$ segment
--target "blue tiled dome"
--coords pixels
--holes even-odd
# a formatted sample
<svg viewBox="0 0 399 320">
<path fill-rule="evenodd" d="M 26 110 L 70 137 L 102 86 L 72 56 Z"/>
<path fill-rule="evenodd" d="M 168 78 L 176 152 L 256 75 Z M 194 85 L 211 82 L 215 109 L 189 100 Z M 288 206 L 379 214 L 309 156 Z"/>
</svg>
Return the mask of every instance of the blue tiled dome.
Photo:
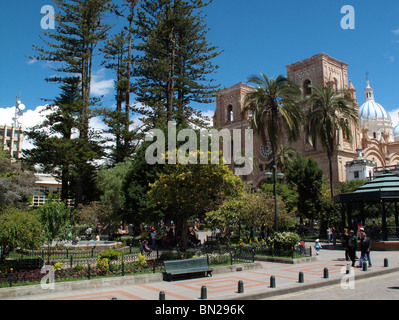
<svg viewBox="0 0 399 320">
<path fill-rule="evenodd" d="M 383 107 L 379 104 L 373 100 L 367 100 L 359 109 L 359 115 L 360 119 L 374 120 L 381 119 L 391 119 L 389 115 Z"/>
<path fill-rule="evenodd" d="M 370 85 L 368 78 L 367 79 L 367 85 L 364 91 L 365 93 L 365 101 L 359 109 L 359 118 L 362 120 L 391 120 L 391 118 L 384 108 L 378 103 L 376 102 L 374 98 L 374 94 L 373 90 Z"/>
</svg>

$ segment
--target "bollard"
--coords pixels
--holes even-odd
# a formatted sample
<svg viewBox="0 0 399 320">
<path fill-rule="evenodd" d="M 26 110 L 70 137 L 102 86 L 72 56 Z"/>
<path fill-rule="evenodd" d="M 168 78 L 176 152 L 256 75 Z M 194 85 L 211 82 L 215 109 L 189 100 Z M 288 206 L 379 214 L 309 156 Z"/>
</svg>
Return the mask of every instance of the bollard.
<svg viewBox="0 0 399 320">
<path fill-rule="evenodd" d="M 165 300 L 165 294 L 162 290 L 159 294 L 159 300 Z"/>
<path fill-rule="evenodd" d="M 386 257 L 384 260 L 384 267 L 388 267 L 389 265 L 388 259 Z"/>
<path fill-rule="evenodd" d="M 200 299 L 202 300 L 206 300 L 207 298 L 207 290 L 206 286 L 202 286 L 201 289 L 201 295 Z"/>
<path fill-rule="evenodd" d="M 351 268 L 351 266 L 347 265 L 346 268 L 346 274 L 350 274 Z"/>
<path fill-rule="evenodd" d="M 324 268 L 323 277 L 326 279 L 330 278 L 329 277 L 329 272 L 328 268 Z"/>
<path fill-rule="evenodd" d="M 367 261 L 363 261 L 362 264 L 362 269 L 363 271 L 367 271 Z"/>
<path fill-rule="evenodd" d="M 270 278 L 270 288 L 276 288 L 276 285 L 275 278 L 276 277 L 272 276 Z"/>
<path fill-rule="evenodd" d="M 9 287 L 12 287 L 13 275 L 13 268 L 10 268 L 9 277 Z"/>
<path fill-rule="evenodd" d="M 244 293 L 244 288 L 243 281 L 240 280 L 238 283 L 238 292 L 236 293 Z"/>
<path fill-rule="evenodd" d="M 304 276 L 303 272 L 299 272 L 299 277 L 298 282 L 300 283 L 304 283 Z"/>
</svg>

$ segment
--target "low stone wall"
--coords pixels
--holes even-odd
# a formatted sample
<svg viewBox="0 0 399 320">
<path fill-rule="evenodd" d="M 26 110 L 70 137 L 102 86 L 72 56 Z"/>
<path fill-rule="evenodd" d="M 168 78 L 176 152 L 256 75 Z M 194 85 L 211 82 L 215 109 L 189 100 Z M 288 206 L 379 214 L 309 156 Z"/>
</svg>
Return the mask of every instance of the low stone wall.
<svg viewBox="0 0 399 320">
<path fill-rule="evenodd" d="M 371 246 L 371 250 L 382 251 L 399 251 L 399 241 L 372 241 Z"/>
</svg>

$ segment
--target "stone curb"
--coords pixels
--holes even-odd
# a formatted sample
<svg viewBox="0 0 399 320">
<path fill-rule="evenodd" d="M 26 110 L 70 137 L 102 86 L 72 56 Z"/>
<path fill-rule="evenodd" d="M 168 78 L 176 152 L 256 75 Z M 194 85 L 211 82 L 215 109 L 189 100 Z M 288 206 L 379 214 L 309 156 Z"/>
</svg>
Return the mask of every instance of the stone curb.
<svg viewBox="0 0 399 320">
<path fill-rule="evenodd" d="M 343 278 L 337 278 L 333 279 L 327 279 L 307 284 L 298 284 L 294 287 L 293 286 L 279 289 L 275 289 L 269 288 L 269 291 L 262 292 L 244 295 L 246 293 L 242 294 L 233 296 L 229 296 L 218 298 L 218 300 L 256 300 L 293 293 L 324 287 L 340 284 Z M 399 272 L 399 267 L 395 267 L 376 271 L 362 271 L 359 269 L 355 276 L 355 280 L 360 280 L 368 278 L 375 277 L 391 273 Z M 278 275 L 275 276 L 278 278 Z"/>
<path fill-rule="evenodd" d="M 255 260 L 257 261 L 270 262 L 282 263 L 291 264 L 298 264 L 312 262 L 318 261 L 317 257 L 311 256 L 313 257 L 308 257 L 293 259 L 287 258 L 269 257 L 259 256 L 255 256 Z"/>
</svg>

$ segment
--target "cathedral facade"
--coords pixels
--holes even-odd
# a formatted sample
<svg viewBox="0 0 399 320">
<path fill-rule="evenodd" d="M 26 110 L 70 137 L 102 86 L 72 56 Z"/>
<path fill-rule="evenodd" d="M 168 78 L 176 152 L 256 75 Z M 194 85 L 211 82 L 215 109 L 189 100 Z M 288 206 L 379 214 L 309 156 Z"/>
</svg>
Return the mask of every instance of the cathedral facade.
<svg viewBox="0 0 399 320">
<path fill-rule="evenodd" d="M 348 79 L 348 64 L 333 58 L 323 52 L 307 59 L 286 66 L 288 80 L 296 84 L 301 88 L 304 95 L 312 94 L 310 86 L 322 87 L 327 86 L 332 86 L 338 90 L 348 90 L 359 113 L 359 122 L 357 126 L 353 124 L 351 128 L 353 139 L 349 141 L 345 140 L 339 132 L 332 164 L 334 179 L 336 186 L 345 181 L 356 179 L 370 179 L 381 170 L 388 169 L 399 170 L 399 125 L 394 127 L 391 118 L 384 108 L 375 101 L 373 90 L 368 79 L 364 91 L 364 103 L 360 105 L 356 99 L 356 91 L 352 83 Z M 239 83 L 220 92 L 216 98 L 216 109 L 213 118 L 213 123 L 216 128 L 240 129 L 244 131 L 248 127 L 249 113 L 243 114 L 243 97 L 255 88 L 244 83 Z M 297 142 L 289 142 L 287 138 L 283 136 L 283 144 L 290 146 L 305 156 L 314 158 L 322 169 L 327 177 L 329 176 L 329 164 L 326 151 L 320 143 L 313 145 L 309 144 L 305 132 Z M 253 153 L 256 159 L 254 169 L 250 176 L 242 176 L 243 180 L 250 182 L 255 185 L 259 185 L 264 178 L 270 150 L 270 145 L 264 146 L 258 136 L 254 135 Z"/>
</svg>

